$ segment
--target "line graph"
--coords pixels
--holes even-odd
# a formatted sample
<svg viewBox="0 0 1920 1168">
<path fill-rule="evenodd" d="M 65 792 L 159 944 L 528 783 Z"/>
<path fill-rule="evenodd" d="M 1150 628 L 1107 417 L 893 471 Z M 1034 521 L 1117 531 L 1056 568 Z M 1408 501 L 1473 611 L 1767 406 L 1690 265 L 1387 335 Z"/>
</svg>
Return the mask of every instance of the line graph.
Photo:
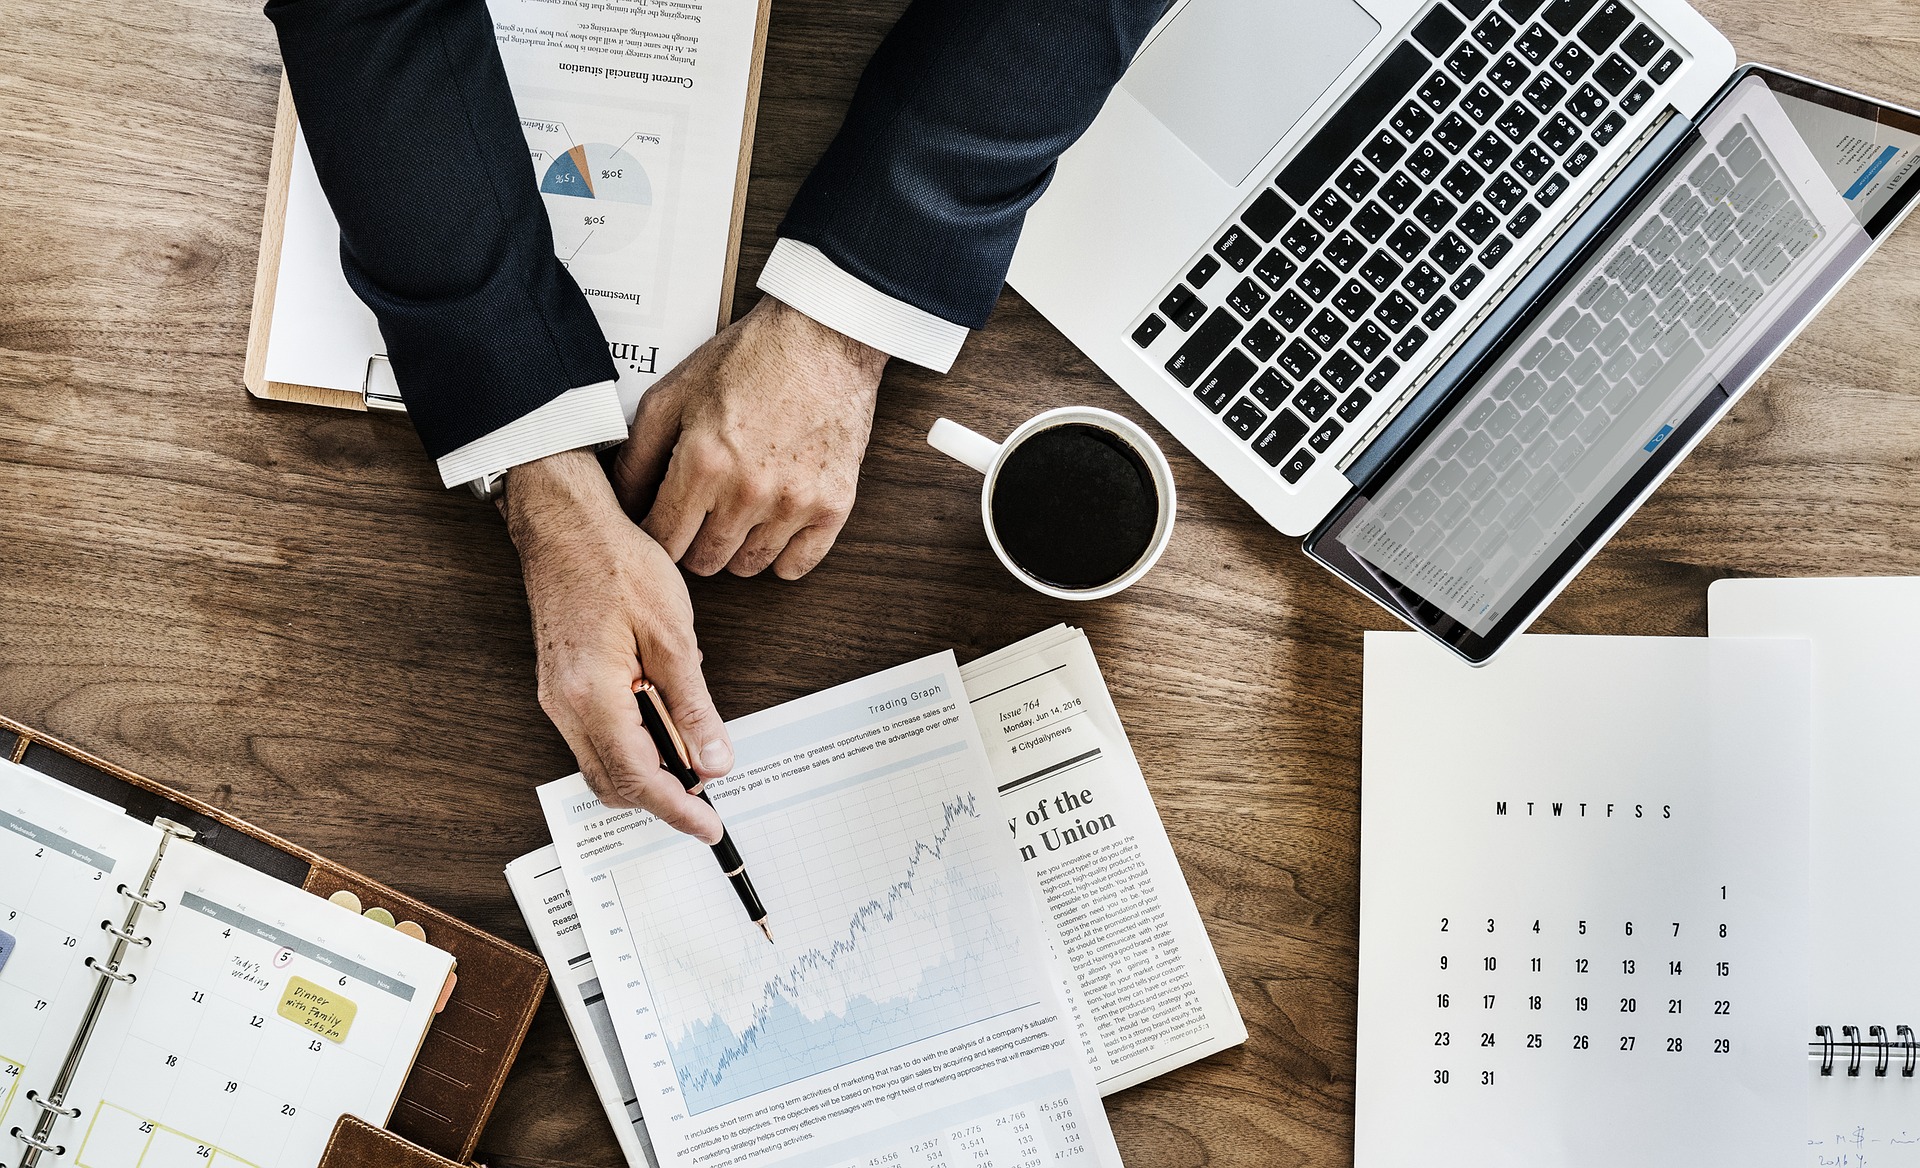
<svg viewBox="0 0 1920 1168">
<path fill-rule="evenodd" d="M 1006 898 L 987 850 L 1000 844 L 955 759 L 927 762 L 755 816 L 729 817 L 767 897 L 779 944 L 772 947 L 742 920 L 725 882 L 715 879 L 690 888 L 684 852 L 635 860 L 615 870 L 615 888 L 634 925 L 635 940 L 688 1114 L 696 1114 L 1025 1005 L 1026 976 L 1016 932 L 1002 923 Z M 674 896 L 658 895 L 668 862 L 676 874 Z"/>
</svg>

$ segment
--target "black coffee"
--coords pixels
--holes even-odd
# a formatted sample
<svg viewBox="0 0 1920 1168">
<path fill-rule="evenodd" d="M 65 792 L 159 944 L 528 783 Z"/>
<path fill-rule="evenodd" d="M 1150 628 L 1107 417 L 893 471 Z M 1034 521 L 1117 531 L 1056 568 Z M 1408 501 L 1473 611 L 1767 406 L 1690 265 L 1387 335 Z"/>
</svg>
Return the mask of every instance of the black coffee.
<svg viewBox="0 0 1920 1168">
<path fill-rule="evenodd" d="M 1030 575 L 1062 589 L 1090 589 L 1112 582 L 1133 568 L 1150 547 L 1157 527 L 1159 498 L 1151 472 L 1139 454 L 1125 441 L 1101 428 L 1074 423 L 1051 427 L 1031 435 L 1006 457 L 997 478 L 990 503 L 994 529 L 1008 556 Z"/>
</svg>

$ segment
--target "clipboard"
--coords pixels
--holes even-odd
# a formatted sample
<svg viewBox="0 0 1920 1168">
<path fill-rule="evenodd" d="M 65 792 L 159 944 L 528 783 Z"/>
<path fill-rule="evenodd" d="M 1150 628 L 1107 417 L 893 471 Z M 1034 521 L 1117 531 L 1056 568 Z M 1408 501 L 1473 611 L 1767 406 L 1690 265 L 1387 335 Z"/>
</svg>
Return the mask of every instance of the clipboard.
<svg viewBox="0 0 1920 1168">
<path fill-rule="evenodd" d="M 368 370 L 361 392 L 267 380 L 266 367 L 293 167 L 297 119 L 291 92 L 283 74 L 280 84 L 243 378 L 248 393 L 257 398 L 356 410 L 406 410 L 384 353 L 368 354 Z M 758 0 L 755 28 L 720 297 L 716 332 L 731 323 L 733 304 L 769 22 L 771 0 Z"/>
<path fill-rule="evenodd" d="M 321 1168 L 465 1164 L 472 1155 L 549 983 L 543 959 L 342 865 L 278 837 L 221 810 L 6 717 L 0 715 L 0 756 L 106 801 L 149 823 L 160 816 L 193 830 L 195 843 L 324 899 L 341 889 L 354 893 L 366 906 L 387 908 L 396 918 L 420 922 L 434 946 L 454 954 L 460 976 L 445 1007 L 433 1020 L 386 1126 L 378 1129 L 352 1116 L 341 1116 Z M 377 1159 L 362 1159 L 363 1150 L 378 1147 Z"/>
</svg>

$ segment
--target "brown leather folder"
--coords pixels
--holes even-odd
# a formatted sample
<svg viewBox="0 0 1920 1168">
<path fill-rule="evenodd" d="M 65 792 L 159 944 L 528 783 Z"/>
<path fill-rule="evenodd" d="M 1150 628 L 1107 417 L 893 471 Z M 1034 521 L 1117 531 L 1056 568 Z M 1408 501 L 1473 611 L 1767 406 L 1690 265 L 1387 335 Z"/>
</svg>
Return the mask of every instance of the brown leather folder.
<svg viewBox="0 0 1920 1168">
<path fill-rule="evenodd" d="M 331 1168 L 366 1165 L 425 1166 L 464 1163 L 471 1157 L 549 981 L 540 957 L 209 805 L 0 715 L 0 755 L 115 804 L 145 823 L 160 815 L 194 829 L 196 843 L 324 898 L 342 889 L 353 892 L 367 908 L 383 907 L 397 918 L 422 924 L 431 943 L 456 957 L 457 984 L 443 1011 L 434 1019 L 385 1129 L 375 1128 L 351 1117 L 342 1117 L 322 1164 Z"/>
</svg>

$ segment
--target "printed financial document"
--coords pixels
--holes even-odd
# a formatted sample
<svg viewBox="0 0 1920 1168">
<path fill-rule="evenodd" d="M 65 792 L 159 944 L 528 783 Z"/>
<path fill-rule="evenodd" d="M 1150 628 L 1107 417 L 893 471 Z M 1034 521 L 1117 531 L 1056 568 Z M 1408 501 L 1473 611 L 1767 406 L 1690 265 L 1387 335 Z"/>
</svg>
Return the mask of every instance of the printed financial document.
<svg viewBox="0 0 1920 1168">
<path fill-rule="evenodd" d="M 1046 965 L 1044 939 L 1015 852 L 1006 845 L 998 795 L 952 653 L 924 658 L 730 723 L 738 766 L 708 790 L 748 863 L 769 913 L 774 945 L 746 917 L 705 847 L 640 811 L 608 811 L 577 774 L 539 791 L 661 1165 L 930 1166 L 1014 1168 L 1119 1166 L 1120 1160 L 1058 984 Z"/>
</svg>

